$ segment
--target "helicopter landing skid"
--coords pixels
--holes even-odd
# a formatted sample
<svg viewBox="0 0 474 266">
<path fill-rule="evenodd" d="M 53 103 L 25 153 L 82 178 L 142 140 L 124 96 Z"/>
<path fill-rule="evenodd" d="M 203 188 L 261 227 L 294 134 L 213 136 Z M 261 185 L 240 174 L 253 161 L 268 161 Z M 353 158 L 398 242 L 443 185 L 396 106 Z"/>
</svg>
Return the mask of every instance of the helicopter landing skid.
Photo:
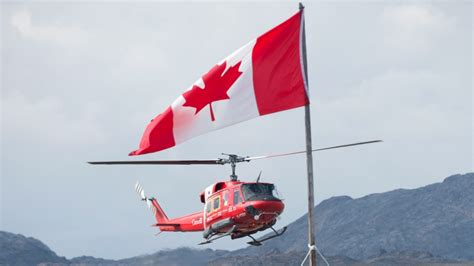
<svg viewBox="0 0 474 266">
<path fill-rule="evenodd" d="M 247 242 L 247 244 L 254 246 L 261 246 L 262 244 L 262 242 L 278 237 L 284 234 L 287 229 L 286 225 L 285 227 L 284 227 L 278 231 L 276 231 L 273 227 L 269 227 L 274 231 L 275 234 L 271 235 L 272 236 L 265 237 L 261 239 L 257 240 L 253 237 L 251 235 L 247 235 L 254 241 Z"/>
<path fill-rule="evenodd" d="M 212 241 L 225 237 L 231 235 L 236 228 L 235 224 L 230 230 L 223 234 L 217 236 L 213 238 L 212 237 L 203 242 L 199 243 L 199 245 L 202 245 L 212 243 Z"/>
</svg>

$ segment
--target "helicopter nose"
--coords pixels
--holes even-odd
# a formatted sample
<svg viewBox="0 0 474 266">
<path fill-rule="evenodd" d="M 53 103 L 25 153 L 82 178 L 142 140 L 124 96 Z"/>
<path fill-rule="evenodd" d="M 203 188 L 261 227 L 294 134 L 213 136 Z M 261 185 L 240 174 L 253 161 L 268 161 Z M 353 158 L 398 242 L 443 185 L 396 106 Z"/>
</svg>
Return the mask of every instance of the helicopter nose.
<svg viewBox="0 0 474 266">
<path fill-rule="evenodd" d="M 280 215 L 283 211 L 284 209 L 284 205 L 282 201 L 259 201 L 255 202 L 252 202 L 252 207 L 259 213 L 263 213 Z"/>
</svg>

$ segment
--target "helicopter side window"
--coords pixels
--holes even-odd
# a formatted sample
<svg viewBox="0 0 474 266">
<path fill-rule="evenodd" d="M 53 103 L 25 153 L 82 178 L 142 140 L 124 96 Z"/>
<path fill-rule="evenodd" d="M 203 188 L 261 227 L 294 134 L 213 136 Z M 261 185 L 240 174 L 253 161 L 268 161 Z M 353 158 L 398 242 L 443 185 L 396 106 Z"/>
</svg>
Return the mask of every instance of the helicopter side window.
<svg viewBox="0 0 474 266">
<path fill-rule="evenodd" d="M 223 194 L 223 206 L 227 206 L 229 202 L 228 203 L 229 199 L 229 191 L 227 190 L 228 191 L 224 191 Z"/>
<path fill-rule="evenodd" d="M 238 189 L 235 189 L 234 191 L 233 204 L 235 205 L 239 204 L 242 200 L 241 199 L 240 194 Z"/>
<path fill-rule="evenodd" d="M 220 206 L 220 197 L 217 197 L 213 199 L 213 211 L 218 210 Z"/>
<path fill-rule="evenodd" d="M 206 205 L 206 213 L 210 213 L 211 212 L 211 208 L 212 206 L 210 201 L 208 201 Z"/>
</svg>

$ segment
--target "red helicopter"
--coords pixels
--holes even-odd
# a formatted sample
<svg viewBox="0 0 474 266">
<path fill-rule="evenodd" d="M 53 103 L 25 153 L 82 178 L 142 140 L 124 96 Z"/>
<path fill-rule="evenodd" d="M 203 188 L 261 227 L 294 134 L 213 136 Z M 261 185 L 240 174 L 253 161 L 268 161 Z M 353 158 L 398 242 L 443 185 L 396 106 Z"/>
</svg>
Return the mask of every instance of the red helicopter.
<svg viewBox="0 0 474 266">
<path fill-rule="evenodd" d="M 200 193 L 200 200 L 204 205 L 204 210 L 174 219 L 169 219 L 155 198 L 146 196 L 141 185 L 137 183 L 135 187 L 141 198 L 154 213 L 156 221 L 154 225 L 162 231 L 185 232 L 203 231 L 204 242 L 198 244 L 207 244 L 220 238 L 228 236 L 233 239 L 248 237 L 253 240 L 247 243 L 258 247 L 265 241 L 280 236 L 286 231 L 286 226 L 277 231 L 273 227 L 284 209 L 284 204 L 280 198 L 274 184 L 260 182 L 261 171 L 255 182 L 245 182 L 239 181 L 235 171 L 237 163 L 248 162 L 255 160 L 306 153 L 306 151 L 299 151 L 290 153 L 252 157 L 243 157 L 232 154 L 222 154 L 228 157 L 211 160 L 164 160 L 142 161 L 112 161 L 90 162 L 88 164 L 122 165 L 219 165 L 230 164 L 232 169 L 230 181 L 218 182 L 211 185 Z M 366 144 L 381 142 L 381 140 L 368 141 L 317 149 L 311 151 L 319 151 Z M 275 233 L 260 239 L 256 239 L 251 235 L 269 228 Z"/>
</svg>

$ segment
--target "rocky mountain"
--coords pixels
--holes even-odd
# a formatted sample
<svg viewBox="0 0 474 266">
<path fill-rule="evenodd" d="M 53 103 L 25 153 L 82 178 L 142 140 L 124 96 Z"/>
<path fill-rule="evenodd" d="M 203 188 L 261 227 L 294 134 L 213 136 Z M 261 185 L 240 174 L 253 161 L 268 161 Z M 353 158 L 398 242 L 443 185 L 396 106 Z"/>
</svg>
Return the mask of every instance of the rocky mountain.
<svg viewBox="0 0 474 266">
<path fill-rule="evenodd" d="M 384 193 L 374 194 L 355 199 L 345 196 L 331 198 L 320 203 L 315 209 L 318 247 L 333 265 L 474 265 L 474 173 L 450 176 L 442 182 L 415 189 L 400 189 Z M 58 256 L 39 240 L 15 234 L 0 231 L 0 265 L 214 265 L 299 265 L 307 253 L 306 238 L 306 214 L 289 225 L 286 233 L 282 236 L 267 242 L 262 247 L 248 247 L 234 252 L 208 249 L 201 250 L 186 248 L 165 250 L 150 254 L 119 260 L 110 260 L 84 256 L 70 259 Z"/>
<path fill-rule="evenodd" d="M 410 266 L 473 266 L 474 262 L 470 261 L 459 261 L 447 260 L 442 258 L 436 257 L 429 253 L 419 252 L 396 252 L 394 253 L 386 253 L 379 256 L 370 258 L 365 260 L 357 260 L 342 256 L 327 256 L 326 258 L 329 264 L 333 266 L 393 266 L 397 265 Z M 208 265 L 211 266 L 248 266 L 246 265 L 263 266 L 269 265 L 276 266 L 300 265 L 306 255 L 306 252 L 300 252 L 292 251 L 284 253 L 278 252 L 274 252 L 258 256 L 240 255 L 221 258 L 210 261 Z M 319 265 L 326 265 L 324 261 L 318 256 L 317 261 Z"/>
<path fill-rule="evenodd" d="M 208 261 L 217 259 L 217 258 L 226 256 L 230 251 L 216 250 L 206 249 L 200 250 L 189 248 L 179 248 L 177 249 L 160 251 L 149 255 L 134 257 L 117 261 L 115 265 L 167 265 L 171 266 L 188 265 L 192 265 L 203 266 L 208 264 Z"/>
<path fill-rule="evenodd" d="M 2 231 L 0 231 L 0 265 L 34 265 L 41 262 L 60 263 L 67 263 L 68 261 L 63 257 L 59 257 L 44 244 L 40 241 L 34 238 L 28 237 L 18 234 L 14 234 Z"/>
<path fill-rule="evenodd" d="M 439 257 L 455 260 L 474 260 L 474 172 L 463 175 L 454 175 L 447 178 L 442 182 L 415 189 L 400 189 L 384 193 L 374 194 L 355 199 L 345 196 L 331 198 L 320 203 L 315 209 L 316 232 L 317 244 L 320 250 L 325 254 L 331 256 L 340 255 L 360 260 L 364 260 L 386 253 L 409 251 L 427 252 Z M 275 250 L 287 251 L 307 251 L 307 216 L 305 215 L 289 225 L 286 233 L 282 236 L 271 241 L 260 247 L 250 247 L 238 251 L 239 254 L 253 255 L 271 252 Z"/>
<path fill-rule="evenodd" d="M 217 259 L 224 256 L 228 255 L 229 251 L 214 250 L 208 249 L 199 250 L 188 248 L 181 248 L 170 250 L 165 250 L 150 254 L 119 260 L 111 260 L 86 256 L 77 257 L 69 260 L 64 257 L 58 256 L 39 240 L 29 237 L 28 238 L 20 234 L 16 234 L 0 231 L 0 265 L 38 265 L 45 266 L 50 265 L 59 266 L 72 265 L 70 266 L 93 265 L 165 265 L 169 266 L 190 265 L 202 266 L 208 265 L 208 261 Z"/>
<path fill-rule="evenodd" d="M 152 254 L 139 256 L 120 260 L 110 260 L 85 256 L 78 257 L 68 260 L 63 257 L 59 257 L 42 243 L 39 240 L 5 232 L 1 232 L 2 249 L 0 249 L 0 265 L 28 265 L 51 266 L 84 266 L 88 265 L 101 266 L 112 266 L 158 265 L 177 266 L 193 265 L 202 266 L 239 266 L 256 265 L 260 266 L 273 265 L 279 266 L 292 265 L 299 265 L 307 253 L 294 251 L 286 252 L 274 251 L 262 255 L 245 255 L 226 251 L 206 249 L 202 250 L 187 248 L 181 248 L 170 250 L 164 250 Z M 447 260 L 442 258 L 436 257 L 429 253 L 411 252 L 400 252 L 396 253 L 383 253 L 382 255 L 361 261 L 342 256 L 332 256 L 326 257 L 331 265 L 363 266 L 374 265 L 426 265 L 461 266 L 474 265 L 474 262 L 464 262 Z M 319 263 L 323 263 L 322 258 L 318 258 Z M 23 243 L 16 246 L 15 243 Z"/>
</svg>

